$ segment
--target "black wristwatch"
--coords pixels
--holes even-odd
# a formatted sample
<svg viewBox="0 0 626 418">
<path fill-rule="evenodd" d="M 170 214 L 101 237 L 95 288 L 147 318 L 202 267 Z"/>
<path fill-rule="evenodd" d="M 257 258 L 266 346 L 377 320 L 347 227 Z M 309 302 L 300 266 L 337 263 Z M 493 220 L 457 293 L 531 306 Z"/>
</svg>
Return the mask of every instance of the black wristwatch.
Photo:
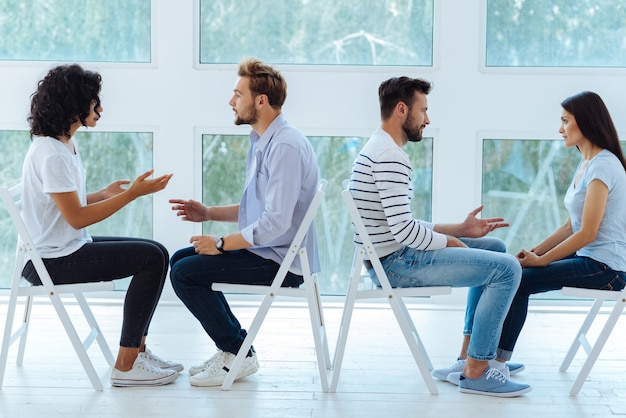
<svg viewBox="0 0 626 418">
<path fill-rule="evenodd" d="M 223 249 L 224 243 L 223 237 L 216 239 L 215 246 L 216 248 L 220 253 L 224 253 L 226 251 Z"/>
</svg>

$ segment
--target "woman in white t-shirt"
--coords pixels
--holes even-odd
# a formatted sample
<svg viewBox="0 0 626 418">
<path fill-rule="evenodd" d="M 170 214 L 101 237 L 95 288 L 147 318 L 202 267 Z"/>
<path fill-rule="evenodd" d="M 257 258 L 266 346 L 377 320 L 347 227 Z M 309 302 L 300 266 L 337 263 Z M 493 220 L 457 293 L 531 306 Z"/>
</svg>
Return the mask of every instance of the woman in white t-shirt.
<svg viewBox="0 0 626 418">
<path fill-rule="evenodd" d="M 115 181 L 104 189 L 94 193 L 86 193 L 85 170 L 73 135 L 81 126 L 95 127 L 103 110 L 100 101 L 101 75 L 75 64 L 55 67 L 38 84 L 38 88 L 31 98 L 31 110 L 28 118 L 32 142 L 24 161 L 22 176 L 23 189 L 22 210 L 28 229 L 54 283 L 61 284 L 84 282 L 110 281 L 132 276 L 125 300 L 119 352 L 111 377 L 111 385 L 118 386 L 162 385 L 174 381 L 183 368 L 181 364 L 161 359 L 146 349 L 145 340 L 150 322 L 160 297 L 167 274 L 169 256 L 165 246 L 152 240 L 115 237 L 91 237 L 85 228 L 110 216 L 135 199 L 164 189 L 171 178 L 171 174 L 148 180 L 153 170 L 140 175 L 132 184 L 126 180 Z M 30 259 L 23 268 L 23 276 L 34 285 L 42 284 Z"/>
</svg>

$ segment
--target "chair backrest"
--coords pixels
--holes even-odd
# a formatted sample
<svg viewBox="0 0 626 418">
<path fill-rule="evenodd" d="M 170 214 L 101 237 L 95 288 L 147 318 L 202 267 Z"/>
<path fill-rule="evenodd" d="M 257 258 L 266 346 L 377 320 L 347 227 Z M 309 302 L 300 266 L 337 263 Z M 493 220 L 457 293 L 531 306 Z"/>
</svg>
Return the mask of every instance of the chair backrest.
<svg viewBox="0 0 626 418">
<path fill-rule="evenodd" d="M 36 249 L 32 239 L 20 211 L 21 205 L 21 196 L 23 188 L 21 182 L 11 187 L 0 187 L 0 195 L 15 227 L 18 233 L 18 238 L 17 259 L 16 270 L 19 266 L 17 264 L 23 262 L 26 254 L 28 254 L 39 276 L 43 286 L 49 291 L 53 291 L 54 285 L 40 256 Z M 20 277 L 14 277 L 14 285 L 18 285 Z"/>
<path fill-rule="evenodd" d="M 345 186 L 342 192 L 342 197 L 350 215 L 353 226 L 362 243 L 362 247 L 357 246 L 357 251 L 362 250 L 370 261 L 375 271 L 381 287 L 386 291 L 391 291 L 391 286 L 381 264 L 371 239 L 368 233 L 362 218 L 355 203 L 351 192 L 347 186 L 347 182 L 343 182 Z"/>
<path fill-rule="evenodd" d="M 274 280 L 272 287 L 280 287 L 288 271 L 296 257 L 301 251 L 303 241 L 315 217 L 324 197 L 324 193 L 328 183 L 326 179 L 321 179 L 315 194 L 296 233 L 288 251 L 276 275 L 277 280 Z M 302 258 L 301 256 L 302 271 L 310 271 L 305 251 Z"/>
</svg>

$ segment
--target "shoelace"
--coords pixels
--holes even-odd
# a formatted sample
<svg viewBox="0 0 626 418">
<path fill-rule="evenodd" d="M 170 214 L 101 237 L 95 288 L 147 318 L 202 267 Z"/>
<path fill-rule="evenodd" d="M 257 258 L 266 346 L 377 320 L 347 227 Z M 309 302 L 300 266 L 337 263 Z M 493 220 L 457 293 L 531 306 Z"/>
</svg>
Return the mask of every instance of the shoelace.
<svg viewBox="0 0 626 418">
<path fill-rule="evenodd" d="M 157 375 L 161 375 L 165 372 L 163 370 L 152 365 L 144 361 L 140 362 L 140 363 L 136 364 L 137 368 L 142 369 L 150 373 Z"/>
<path fill-rule="evenodd" d="M 491 378 L 501 381 L 502 383 L 506 383 L 506 377 L 503 373 L 496 369 L 492 367 L 491 366 L 487 372 L 486 379 L 486 380 L 493 379 Z"/>
</svg>

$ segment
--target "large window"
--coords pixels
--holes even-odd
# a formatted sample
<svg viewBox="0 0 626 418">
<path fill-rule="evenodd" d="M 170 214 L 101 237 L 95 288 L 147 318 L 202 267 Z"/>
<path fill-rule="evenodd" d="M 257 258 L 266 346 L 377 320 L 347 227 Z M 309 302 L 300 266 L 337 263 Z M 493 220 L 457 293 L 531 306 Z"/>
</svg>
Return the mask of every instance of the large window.
<svg viewBox="0 0 626 418">
<path fill-rule="evenodd" d="M 485 0 L 487 4 L 486 29 L 486 67 L 626 67 L 626 3 L 613 0 L 595 0 L 573 1 L 551 0 Z"/>
<path fill-rule="evenodd" d="M 503 216 L 511 224 L 509 228 L 494 230 L 493 235 L 501 237 L 505 242 L 510 253 L 515 254 L 522 248 L 530 250 L 566 221 L 568 215 L 563 203 L 564 196 L 574 176 L 574 172 L 581 160 L 581 153 L 575 148 L 564 148 L 562 140 L 524 140 L 502 139 L 483 139 L 482 202 L 485 206 L 483 217 Z M 622 142 L 622 148 L 626 149 L 626 143 Z"/>
<path fill-rule="evenodd" d="M 152 133 L 108 132 L 78 132 L 75 136 L 87 173 L 87 191 L 96 191 L 105 187 L 116 180 L 125 179 L 132 181 L 140 174 L 152 168 L 152 154 L 153 140 Z M 88 228 L 90 235 L 109 235 L 151 238 L 153 229 L 152 212 L 152 196 L 145 196 L 131 203 L 109 218 Z M 30 143 L 28 131 L 0 131 L 0 146 L 3 151 L 0 155 L 0 176 L 2 186 L 10 186 L 20 181 L 22 162 Z M 16 233 L 6 210 L 2 209 L 0 213 L 0 288 L 9 286 L 12 275 L 15 257 Z M 121 289 L 126 286 L 126 282 L 120 282 L 115 285 Z"/>
<path fill-rule="evenodd" d="M 271 63 L 300 64 L 392 66 L 433 66 L 433 44 L 434 0 L 375 0 L 353 1 L 318 0 L 199 0 L 200 30 L 200 64 L 238 63 L 243 56 L 256 56 Z"/>
<path fill-rule="evenodd" d="M 151 61 L 151 0 L 3 0 L 0 4 L 0 60 L 17 61 L 58 61 L 147 63 Z"/>
<path fill-rule="evenodd" d="M 361 137 L 309 136 L 316 154 L 321 178 L 328 179 L 329 185 L 325 197 L 315 221 L 322 267 L 319 277 L 322 292 L 326 294 L 345 294 L 354 248 L 352 226 L 340 195 L 343 180 L 349 178 L 353 161 L 368 138 Z M 208 205 L 239 203 L 245 180 L 245 159 L 249 145 L 249 136 L 231 135 L 218 135 L 204 134 L 202 138 L 202 156 L 203 202 Z M 418 145 L 406 148 L 413 164 L 413 192 L 412 209 L 416 218 L 431 220 L 432 174 L 432 138 L 426 138 Z M 230 233 L 236 230 L 236 225 L 214 222 L 208 222 L 203 225 L 203 232 L 218 235 Z"/>
</svg>

